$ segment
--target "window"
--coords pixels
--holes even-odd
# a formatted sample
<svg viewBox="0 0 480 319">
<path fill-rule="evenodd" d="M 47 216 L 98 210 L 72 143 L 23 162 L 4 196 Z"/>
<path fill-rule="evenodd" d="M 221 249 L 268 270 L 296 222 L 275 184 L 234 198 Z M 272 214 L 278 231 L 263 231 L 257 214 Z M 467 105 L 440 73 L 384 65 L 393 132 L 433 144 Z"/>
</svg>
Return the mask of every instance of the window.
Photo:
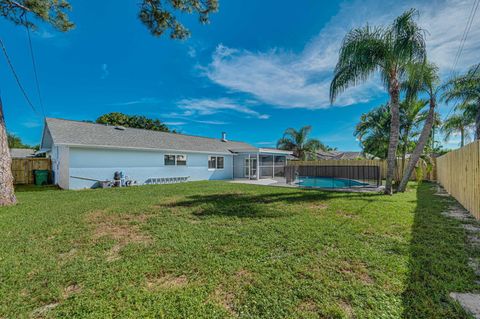
<svg viewBox="0 0 480 319">
<path fill-rule="evenodd" d="M 179 166 L 186 166 L 187 162 L 187 160 L 186 155 L 176 155 L 176 165 Z"/>
<path fill-rule="evenodd" d="M 224 169 L 224 157 L 217 157 L 217 169 Z"/>
<path fill-rule="evenodd" d="M 175 155 L 165 155 L 164 158 L 164 162 L 165 166 L 169 166 L 173 165 L 174 167 L 175 163 Z"/>
<path fill-rule="evenodd" d="M 164 156 L 164 165 L 167 166 L 186 166 L 187 162 L 187 156 L 183 154 L 175 155 L 174 155 L 169 154 Z"/>
<path fill-rule="evenodd" d="M 208 163 L 208 169 L 224 169 L 224 157 L 213 156 L 209 156 Z"/>
<path fill-rule="evenodd" d="M 208 168 L 211 169 L 215 169 L 216 167 L 216 157 L 212 156 L 210 156 L 208 162 Z"/>
</svg>

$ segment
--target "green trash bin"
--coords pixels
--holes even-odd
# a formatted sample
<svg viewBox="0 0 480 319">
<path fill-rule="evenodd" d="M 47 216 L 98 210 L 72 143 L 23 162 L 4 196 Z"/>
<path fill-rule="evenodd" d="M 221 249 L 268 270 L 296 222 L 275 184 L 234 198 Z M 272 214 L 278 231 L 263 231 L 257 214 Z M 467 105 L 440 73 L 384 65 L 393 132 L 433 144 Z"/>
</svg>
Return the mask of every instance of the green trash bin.
<svg viewBox="0 0 480 319">
<path fill-rule="evenodd" d="M 48 179 L 49 171 L 47 170 L 34 170 L 34 173 L 35 185 L 40 186 L 48 184 Z"/>
</svg>

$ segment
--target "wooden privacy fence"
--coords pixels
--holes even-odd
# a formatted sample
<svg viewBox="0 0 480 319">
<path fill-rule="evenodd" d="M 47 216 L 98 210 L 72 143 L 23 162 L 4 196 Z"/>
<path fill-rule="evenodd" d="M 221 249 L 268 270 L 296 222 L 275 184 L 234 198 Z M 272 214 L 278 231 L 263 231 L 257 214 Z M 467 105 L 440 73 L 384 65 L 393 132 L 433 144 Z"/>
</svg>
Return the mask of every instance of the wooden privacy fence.
<svg viewBox="0 0 480 319">
<path fill-rule="evenodd" d="M 469 211 L 478 219 L 480 219 L 480 142 L 478 140 L 457 150 L 452 151 L 438 158 L 437 159 L 437 168 L 438 182 Z"/>
<path fill-rule="evenodd" d="M 387 162 L 384 160 L 373 160 L 361 159 L 357 160 L 355 159 L 353 160 L 329 160 L 307 161 L 290 161 L 288 165 L 297 165 L 304 166 L 302 165 L 310 166 L 314 165 L 323 166 L 378 166 L 380 169 L 380 178 L 385 180 L 387 169 Z M 435 164 L 431 171 L 428 170 L 425 164 L 418 162 L 420 163 L 416 164 L 421 166 L 423 171 L 422 176 L 422 180 L 436 180 L 436 173 Z M 401 174 L 402 162 L 401 160 L 397 160 L 395 175 L 395 179 L 398 179 Z M 416 180 L 417 178 L 415 170 L 409 180 Z M 405 163 L 405 169 L 408 164 L 408 158 Z"/>
<path fill-rule="evenodd" d="M 34 184 L 34 170 L 47 170 L 51 171 L 51 160 L 48 158 L 12 158 L 12 171 L 14 180 L 14 184 Z"/>
</svg>

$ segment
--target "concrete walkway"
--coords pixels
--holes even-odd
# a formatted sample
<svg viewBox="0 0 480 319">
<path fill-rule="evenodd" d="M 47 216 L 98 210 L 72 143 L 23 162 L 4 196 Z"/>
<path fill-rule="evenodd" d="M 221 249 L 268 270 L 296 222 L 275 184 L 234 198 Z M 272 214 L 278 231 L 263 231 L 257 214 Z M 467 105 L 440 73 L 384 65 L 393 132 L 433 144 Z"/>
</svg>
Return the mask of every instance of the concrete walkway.
<svg viewBox="0 0 480 319">
<path fill-rule="evenodd" d="M 452 203 L 448 210 L 442 213 L 442 215 L 461 221 L 461 226 L 466 230 L 469 244 L 476 249 L 480 248 L 480 223 L 441 187 L 437 186 L 437 191 L 434 195 L 444 197 Z M 456 301 L 469 313 L 475 318 L 480 319 L 480 293 L 462 293 L 452 292 L 449 296 Z M 479 278 L 480 276 L 480 258 L 470 258 L 468 264 L 474 271 Z M 478 280 L 475 282 L 480 286 L 480 281 Z"/>
</svg>

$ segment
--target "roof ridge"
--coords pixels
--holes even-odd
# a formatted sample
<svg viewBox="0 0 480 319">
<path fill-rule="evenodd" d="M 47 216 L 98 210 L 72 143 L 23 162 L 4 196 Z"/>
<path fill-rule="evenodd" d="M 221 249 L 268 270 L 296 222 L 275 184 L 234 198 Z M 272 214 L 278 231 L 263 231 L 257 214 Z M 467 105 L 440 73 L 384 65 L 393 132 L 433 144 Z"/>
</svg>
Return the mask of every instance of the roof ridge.
<svg viewBox="0 0 480 319">
<path fill-rule="evenodd" d="M 146 131 L 150 132 L 161 133 L 177 136 L 195 137 L 209 139 L 223 142 L 220 138 L 216 138 L 197 135 L 178 133 L 159 131 L 144 129 L 141 128 L 125 127 L 125 129 L 134 130 Z M 79 120 L 73 120 L 61 118 L 47 117 L 46 116 L 46 120 L 57 120 L 69 122 L 74 122 L 82 124 L 87 124 L 100 126 L 105 127 L 116 127 L 113 125 L 105 124 L 85 121 Z M 227 140 L 227 142 L 233 142 L 249 144 L 250 146 L 250 143 L 234 140 Z"/>
</svg>

